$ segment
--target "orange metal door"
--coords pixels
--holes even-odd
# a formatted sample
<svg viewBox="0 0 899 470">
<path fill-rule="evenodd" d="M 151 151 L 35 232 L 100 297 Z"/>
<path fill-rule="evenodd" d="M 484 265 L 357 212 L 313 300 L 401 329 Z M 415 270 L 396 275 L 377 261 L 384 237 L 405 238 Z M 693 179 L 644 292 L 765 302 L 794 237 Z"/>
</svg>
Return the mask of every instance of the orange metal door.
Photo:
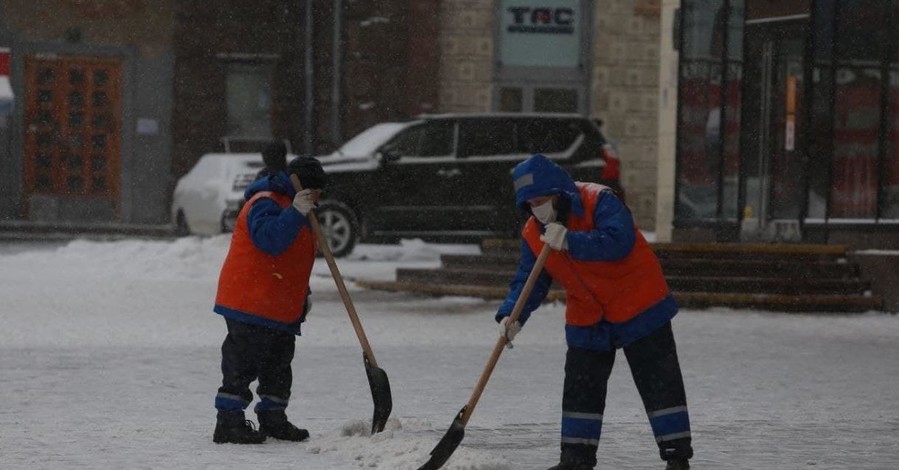
<svg viewBox="0 0 899 470">
<path fill-rule="evenodd" d="M 112 200 L 116 213 L 120 212 L 121 94 L 122 66 L 119 59 L 86 57 L 33 55 L 25 59 L 25 136 L 24 140 L 25 202 L 24 212 L 27 218 L 27 202 L 31 196 L 36 194 L 78 198 L 103 198 Z"/>
</svg>

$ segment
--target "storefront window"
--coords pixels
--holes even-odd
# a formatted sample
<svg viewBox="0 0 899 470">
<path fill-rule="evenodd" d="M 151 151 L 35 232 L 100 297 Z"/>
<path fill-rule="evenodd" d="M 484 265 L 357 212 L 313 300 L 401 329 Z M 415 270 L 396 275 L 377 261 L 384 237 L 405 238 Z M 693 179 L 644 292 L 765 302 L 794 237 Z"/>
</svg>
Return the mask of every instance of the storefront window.
<svg viewBox="0 0 899 470">
<path fill-rule="evenodd" d="M 812 78 L 810 102 L 808 152 L 808 202 L 807 213 L 808 221 L 823 221 L 827 216 L 827 202 L 830 190 L 830 157 L 833 148 L 832 119 L 833 75 L 832 64 L 834 35 L 833 30 L 835 15 L 835 2 L 816 2 L 811 30 L 812 38 Z"/>
<path fill-rule="evenodd" d="M 745 7 L 744 0 L 730 0 L 730 13 L 728 21 L 727 48 L 726 99 L 724 113 L 726 115 L 723 140 L 722 216 L 728 219 L 737 219 L 739 212 L 739 204 L 740 138 L 742 107 L 742 83 L 744 67 L 743 62 L 743 37 L 744 33 L 743 22 Z"/>
<path fill-rule="evenodd" d="M 883 208 L 882 217 L 892 219 L 899 219 L 899 0 L 893 0 L 893 14 L 892 23 L 893 29 L 891 47 L 892 51 L 889 69 L 890 73 L 889 82 L 889 131 L 884 165 L 885 173 L 884 177 Z"/>
<path fill-rule="evenodd" d="M 719 201 L 722 218 L 736 219 L 739 213 L 740 130 L 743 66 L 743 20 L 745 8 L 745 0 L 686 0 L 682 7 L 684 37 L 681 52 L 681 65 L 679 83 L 680 113 L 678 127 L 678 153 L 676 217 L 681 221 L 718 219 Z"/>
<path fill-rule="evenodd" d="M 830 214 L 831 218 L 870 219 L 877 218 L 880 140 L 881 131 L 882 75 L 881 62 L 886 44 L 891 43 L 888 36 L 889 14 L 890 9 L 886 0 L 843 0 L 837 7 L 835 54 L 836 58 L 833 120 L 832 188 Z"/>
</svg>

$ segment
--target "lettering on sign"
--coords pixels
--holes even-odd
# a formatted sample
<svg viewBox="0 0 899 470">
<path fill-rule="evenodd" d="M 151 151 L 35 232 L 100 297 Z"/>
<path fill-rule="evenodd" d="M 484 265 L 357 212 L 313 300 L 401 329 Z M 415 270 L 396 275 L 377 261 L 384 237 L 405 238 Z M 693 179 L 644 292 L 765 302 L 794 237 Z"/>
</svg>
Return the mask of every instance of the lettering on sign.
<svg viewBox="0 0 899 470">
<path fill-rule="evenodd" d="M 556 8 L 542 7 L 530 7 L 516 6 L 507 8 L 512 15 L 512 24 L 507 26 L 507 31 L 514 33 L 568 34 L 574 34 L 574 9 L 565 7 Z"/>
</svg>

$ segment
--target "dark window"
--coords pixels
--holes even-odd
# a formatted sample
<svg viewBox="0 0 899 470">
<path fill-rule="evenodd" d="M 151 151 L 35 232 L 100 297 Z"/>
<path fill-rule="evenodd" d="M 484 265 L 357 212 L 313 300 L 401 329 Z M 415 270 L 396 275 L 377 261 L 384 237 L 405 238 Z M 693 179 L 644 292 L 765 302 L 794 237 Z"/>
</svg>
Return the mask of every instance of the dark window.
<svg viewBox="0 0 899 470">
<path fill-rule="evenodd" d="M 37 155 L 36 159 L 37 161 L 37 167 L 41 169 L 48 169 L 52 167 L 52 157 L 50 154 L 42 153 Z"/>
<path fill-rule="evenodd" d="M 65 157 L 65 164 L 67 168 L 71 171 L 81 171 L 83 164 L 83 158 L 79 155 L 72 154 Z"/>
<path fill-rule="evenodd" d="M 69 112 L 69 126 L 74 127 L 81 127 L 84 123 L 84 112 Z"/>
<path fill-rule="evenodd" d="M 83 189 L 84 181 L 82 177 L 78 176 L 69 176 L 66 181 L 67 181 L 67 188 L 69 192 L 79 192 Z"/>
<path fill-rule="evenodd" d="M 460 122 L 459 153 L 460 158 L 479 156 L 510 155 L 519 153 L 516 144 L 515 125 L 514 121 L 506 119 L 471 119 Z"/>
<path fill-rule="evenodd" d="M 69 107 L 76 108 L 84 106 L 84 95 L 82 92 L 74 91 L 69 94 Z"/>
<path fill-rule="evenodd" d="M 107 140 L 107 136 L 103 134 L 96 134 L 98 135 L 93 135 L 92 140 L 92 145 L 94 150 L 102 150 L 106 148 Z"/>
<path fill-rule="evenodd" d="M 521 112 L 523 109 L 523 94 L 521 88 L 501 88 L 499 94 L 499 111 L 506 112 Z"/>
<path fill-rule="evenodd" d="M 93 85 L 96 87 L 102 87 L 106 85 L 109 81 L 109 73 L 105 70 L 94 70 L 93 75 Z"/>
<path fill-rule="evenodd" d="M 91 167 L 93 171 L 102 171 L 106 169 L 106 162 L 105 157 L 101 154 L 96 154 L 91 157 Z"/>
<path fill-rule="evenodd" d="M 52 103 L 53 97 L 53 90 L 42 89 L 38 91 L 38 103 L 42 104 L 47 103 Z"/>
<path fill-rule="evenodd" d="M 83 69 L 70 69 L 69 72 L 69 83 L 72 85 L 80 85 L 84 83 L 85 75 Z"/>
<path fill-rule="evenodd" d="M 891 43 L 888 39 L 888 0 L 844 0 L 837 6 L 835 50 L 836 54 L 835 85 L 833 107 L 833 152 L 831 170 L 830 218 L 873 218 L 877 216 L 881 120 L 881 105 L 886 97 L 882 96 L 883 75 L 880 63 L 886 45 Z"/>
<path fill-rule="evenodd" d="M 79 133 L 74 133 L 69 136 L 68 140 L 69 148 L 79 150 L 84 146 L 84 137 Z"/>
<path fill-rule="evenodd" d="M 109 98 L 106 92 L 99 91 L 101 92 L 93 92 L 93 107 L 103 107 L 109 103 Z"/>
<path fill-rule="evenodd" d="M 106 181 L 105 177 L 101 176 L 94 176 L 92 179 L 93 190 L 101 192 L 107 189 L 106 185 Z"/>
<path fill-rule="evenodd" d="M 227 129 L 228 135 L 242 137 L 264 138 L 272 136 L 271 125 L 272 83 L 270 66 L 236 63 L 230 65 L 227 72 L 226 81 Z"/>
<path fill-rule="evenodd" d="M 93 116 L 92 120 L 92 124 L 95 129 L 103 130 L 108 129 L 111 121 L 111 115 L 108 113 L 98 113 Z"/>
<path fill-rule="evenodd" d="M 51 85 L 54 81 L 54 70 L 51 68 L 43 68 L 38 71 L 37 78 L 37 85 Z"/>
<path fill-rule="evenodd" d="M 884 165 L 886 169 L 884 188 L 884 199 L 882 216 L 886 218 L 899 218 L 899 0 L 893 0 L 893 31 L 890 47 L 892 48 L 890 68 L 891 72 L 891 77 L 888 97 L 890 114 L 889 129 Z"/>
<path fill-rule="evenodd" d="M 419 155 L 424 157 L 439 156 L 449 156 L 453 154 L 453 149 L 455 134 L 455 126 L 454 122 L 433 122 L 425 126 L 420 145 Z"/>
<path fill-rule="evenodd" d="M 414 156 L 418 154 L 419 144 L 424 133 L 424 126 L 416 126 L 403 131 L 384 146 L 385 150 L 397 156 Z"/>
<path fill-rule="evenodd" d="M 561 89 L 539 88 L 534 90 L 534 111 L 541 112 L 566 112 L 570 113 L 577 112 L 578 106 L 578 91 L 571 89 Z"/>
<path fill-rule="evenodd" d="M 38 124 L 43 125 L 48 125 L 53 124 L 53 114 L 49 111 L 40 111 L 37 116 L 37 120 Z"/>
</svg>

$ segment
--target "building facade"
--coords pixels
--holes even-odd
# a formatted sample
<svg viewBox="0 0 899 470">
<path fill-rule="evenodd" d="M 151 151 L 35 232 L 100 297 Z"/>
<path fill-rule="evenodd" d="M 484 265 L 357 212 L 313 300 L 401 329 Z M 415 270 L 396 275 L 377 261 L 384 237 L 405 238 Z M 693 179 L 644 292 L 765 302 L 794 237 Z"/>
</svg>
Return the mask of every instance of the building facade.
<svg viewBox="0 0 899 470">
<path fill-rule="evenodd" d="M 667 195 L 660 205 L 671 211 L 671 217 L 661 221 L 659 232 L 678 240 L 844 243 L 856 246 L 899 247 L 899 2 L 892 0 L 809 0 L 790 2 L 763 0 L 683 0 L 664 4 L 663 38 L 673 36 L 670 46 L 663 46 L 663 61 L 676 65 L 676 78 L 662 73 L 661 94 L 677 93 L 677 106 L 661 107 L 660 124 L 670 131 L 672 121 L 676 132 L 659 134 L 670 150 L 660 153 L 660 159 L 676 163 L 660 176 L 660 194 Z"/>
<path fill-rule="evenodd" d="M 439 44 L 440 48 L 439 105 L 442 112 L 497 111 L 548 112 L 575 112 L 601 119 L 605 135 L 617 145 L 622 162 L 621 181 L 627 192 L 627 199 L 639 226 L 651 230 L 655 226 L 657 163 L 659 44 L 661 6 L 658 1 L 635 0 L 561 1 L 518 0 L 442 0 L 440 4 Z"/>
<path fill-rule="evenodd" d="M 406 119 L 424 113 L 484 111 L 571 112 L 603 119 L 605 134 L 617 145 L 622 161 L 622 182 L 639 225 L 650 228 L 654 225 L 657 129 L 660 4 L 653 0 L 390 0 L 363 2 L 351 0 L 314 0 L 298 2 L 280 0 L 199 2 L 188 0 L 55 0 L 43 2 L 0 1 L 0 48 L 10 48 L 9 78 L 16 95 L 0 133 L 0 220 L 140 223 L 168 224 L 171 193 L 175 182 L 205 153 L 257 149 L 262 141 L 284 139 L 295 153 L 324 154 L 376 122 Z"/>
</svg>

